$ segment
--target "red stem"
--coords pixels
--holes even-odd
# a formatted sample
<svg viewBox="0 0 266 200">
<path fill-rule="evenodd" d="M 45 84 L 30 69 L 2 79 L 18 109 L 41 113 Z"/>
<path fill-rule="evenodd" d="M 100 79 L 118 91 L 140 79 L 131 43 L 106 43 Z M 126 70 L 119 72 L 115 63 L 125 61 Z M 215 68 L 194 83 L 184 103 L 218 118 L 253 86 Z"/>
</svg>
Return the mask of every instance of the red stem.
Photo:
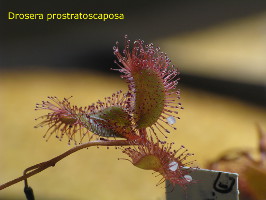
<svg viewBox="0 0 266 200">
<path fill-rule="evenodd" d="M 55 166 L 56 163 L 75 152 L 80 150 L 84 148 L 87 148 L 93 146 L 122 146 L 131 145 L 129 141 L 127 140 L 97 140 L 95 141 L 91 141 L 74 147 L 65 152 L 64 153 L 49 160 L 32 166 L 24 170 L 24 171 L 23 175 L 15 179 L 1 185 L 0 186 L 0 190 L 2 190 L 21 181 L 25 180 L 25 184 L 27 185 L 27 178 L 28 178 L 50 167 Z"/>
</svg>

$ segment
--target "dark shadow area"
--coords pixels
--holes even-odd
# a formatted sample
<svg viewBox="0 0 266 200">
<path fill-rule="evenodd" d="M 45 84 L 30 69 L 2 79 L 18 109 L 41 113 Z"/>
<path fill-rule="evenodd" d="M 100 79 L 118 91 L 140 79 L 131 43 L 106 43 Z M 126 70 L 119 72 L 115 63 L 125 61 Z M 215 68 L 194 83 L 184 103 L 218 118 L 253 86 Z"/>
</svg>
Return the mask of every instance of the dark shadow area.
<svg viewBox="0 0 266 200">
<path fill-rule="evenodd" d="M 186 74 L 181 74 L 181 85 L 188 86 L 198 89 L 218 94 L 220 94 L 233 97 L 234 98 L 264 107 L 266 107 L 266 86 L 260 85 L 255 85 L 244 83 L 229 81 L 210 78 L 192 75 Z"/>
<path fill-rule="evenodd" d="M 16 70 L 21 71 L 29 69 L 36 70 L 43 68 L 50 68 L 59 70 L 74 69 L 83 71 L 92 69 L 113 74 L 114 72 L 108 69 L 117 67 L 113 62 L 114 58 L 112 47 L 118 39 L 123 44 L 123 36 L 127 33 L 132 40 L 139 38 L 143 39 L 148 43 L 158 39 L 173 35 L 189 33 L 195 31 L 200 30 L 235 19 L 244 17 L 266 11 L 266 1 L 262 0 L 240 0 L 230 1 L 208 0 L 196 1 L 198 0 L 184 1 L 162 1 L 156 0 L 149 2 L 139 0 L 131 1 L 124 1 L 120 0 L 112 1 L 72 1 L 68 0 L 64 1 L 12 1 L 2 0 L 0 3 L 0 23 L 1 29 L 0 34 L 0 70 Z M 184 74 L 182 76 L 182 83 L 189 86 L 213 92 L 232 96 L 264 106 L 266 101 L 264 85 L 250 85 L 246 83 L 241 83 Z M 46 21 L 30 20 L 8 20 L 7 16 L 10 11 L 17 13 L 74 13 L 78 12 L 87 13 L 122 13 L 126 16 L 124 20 L 107 21 L 61 20 Z"/>
<path fill-rule="evenodd" d="M 157 0 L 150 2 L 144 2 L 139 0 L 131 1 L 124 1 L 120 0 L 112 1 L 55 1 L 51 2 L 19 1 L 11 1 L 3 0 L 0 4 L 0 19 L 1 32 L 0 41 L 1 45 L 0 52 L 0 68 L 11 68 L 15 67 L 22 68 L 29 66 L 52 66 L 56 67 L 75 66 L 79 66 L 79 63 L 90 63 L 85 67 L 91 67 L 91 63 L 96 54 L 103 54 L 106 52 L 112 52 L 111 48 L 117 40 L 122 41 L 125 34 L 129 34 L 131 40 L 141 38 L 147 42 L 151 42 L 157 39 L 173 35 L 196 31 L 234 19 L 256 14 L 266 10 L 266 1 L 259 0 L 249 1 L 251 0 L 218 1 L 206 0 L 198 1 L 194 0 L 188 1 L 161 1 Z M 12 12 L 17 13 L 80 13 L 122 13 L 126 16 L 124 20 L 103 21 L 91 20 L 55 20 L 51 21 L 41 20 L 8 20 L 8 12 Z M 84 60 L 76 60 L 76 56 Z M 103 56 L 101 59 L 106 60 Z"/>
</svg>

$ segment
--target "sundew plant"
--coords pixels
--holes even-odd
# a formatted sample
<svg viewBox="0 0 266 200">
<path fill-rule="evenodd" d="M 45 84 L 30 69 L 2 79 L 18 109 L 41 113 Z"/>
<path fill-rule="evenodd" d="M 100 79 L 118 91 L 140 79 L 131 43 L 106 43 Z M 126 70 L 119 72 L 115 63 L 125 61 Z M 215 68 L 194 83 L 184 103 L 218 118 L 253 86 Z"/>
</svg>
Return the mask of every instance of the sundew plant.
<svg viewBox="0 0 266 200">
<path fill-rule="evenodd" d="M 162 176 L 157 185 L 163 184 L 167 179 L 173 186 L 178 185 L 185 190 L 188 185 L 195 182 L 190 174 L 193 168 L 189 167 L 195 161 L 188 159 L 192 155 L 182 145 L 179 149 L 173 150 L 173 142 L 167 142 L 167 135 L 176 129 L 174 126 L 178 118 L 178 110 L 183 109 L 179 102 L 180 96 L 180 92 L 177 88 L 179 71 L 171 63 L 167 55 L 151 44 L 146 44 L 141 40 L 137 40 L 131 43 L 125 35 L 124 47 L 120 49 L 118 41 L 113 49 L 116 59 L 115 63 L 119 68 L 113 69 L 119 72 L 128 85 L 128 92 L 119 91 L 104 99 L 86 107 L 79 107 L 71 104 L 69 98 L 60 99 L 56 97 L 48 97 L 48 100 L 36 105 L 36 110 L 47 110 L 48 113 L 38 118 L 39 123 L 35 127 L 47 127 L 44 137 L 48 141 L 50 137 L 55 137 L 60 140 L 67 140 L 68 144 L 74 144 L 75 146 L 66 152 L 50 160 L 35 165 L 30 167 L 25 170 L 23 176 L 17 178 L 0 186 L 0 190 L 8 187 L 20 181 L 24 180 L 25 184 L 25 192 L 28 199 L 33 195 L 33 191 L 28 185 L 27 178 L 55 165 L 59 161 L 69 155 L 81 149 L 93 146 L 117 146 L 128 158 L 123 159 L 129 161 L 136 167 L 147 170 L 151 170 Z"/>
</svg>

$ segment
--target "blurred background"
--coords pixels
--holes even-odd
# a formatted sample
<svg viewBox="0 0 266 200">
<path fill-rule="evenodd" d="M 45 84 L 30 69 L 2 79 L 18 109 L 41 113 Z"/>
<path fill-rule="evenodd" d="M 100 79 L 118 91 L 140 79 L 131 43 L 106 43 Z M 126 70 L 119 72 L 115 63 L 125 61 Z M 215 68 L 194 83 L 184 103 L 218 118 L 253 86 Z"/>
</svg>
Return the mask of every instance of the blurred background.
<svg viewBox="0 0 266 200">
<path fill-rule="evenodd" d="M 66 141 L 60 142 L 53 138 L 48 142 L 41 138 L 47 129 L 33 129 L 37 122 L 33 120 L 45 112 L 34 112 L 35 103 L 47 100 L 47 96 L 56 96 L 60 98 L 72 96 L 71 102 L 79 106 L 84 106 L 110 95 L 120 89 L 127 91 L 127 86 L 118 73 L 109 69 L 115 68 L 113 50 L 116 41 L 124 42 L 124 35 L 127 34 L 131 40 L 142 39 L 147 43 L 153 43 L 167 53 L 173 63 L 181 72 L 181 80 L 179 86 L 181 90 L 181 102 L 185 108 L 180 114 L 181 119 L 176 123 L 177 131 L 171 134 L 169 141 L 174 141 L 177 149 L 182 144 L 194 153 L 200 167 L 204 168 L 208 162 L 216 158 L 225 151 L 232 148 L 243 148 L 252 152 L 256 150 L 258 142 L 256 122 L 266 129 L 266 1 L 249 0 L 221 1 L 217 0 L 163 1 L 83 1 L 14 1 L 0 0 L 0 155 L 0 184 L 20 176 L 24 169 L 32 165 L 49 159 L 69 149 Z M 29 183 L 34 189 L 37 199 L 144 199 L 164 200 L 164 186 L 155 187 L 158 180 L 149 172 L 135 168 L 129 162 L 116 160 L 127 157 L 118 150 L 102 148 L 91 148 L 77 153 L 59 163 L 55 168 L 49 169 L 29 179 Z M 121 13 L 125 15 L 125 20 L 110 20 L 105 22 L 98 20 L 54 20 L 49 22 L 40 20 L 8 20 L 8 12 L 21 13 Z M 24 199 L 23 183 L 19 183 L 0 192 L 0 200 Z"/>
</svg>

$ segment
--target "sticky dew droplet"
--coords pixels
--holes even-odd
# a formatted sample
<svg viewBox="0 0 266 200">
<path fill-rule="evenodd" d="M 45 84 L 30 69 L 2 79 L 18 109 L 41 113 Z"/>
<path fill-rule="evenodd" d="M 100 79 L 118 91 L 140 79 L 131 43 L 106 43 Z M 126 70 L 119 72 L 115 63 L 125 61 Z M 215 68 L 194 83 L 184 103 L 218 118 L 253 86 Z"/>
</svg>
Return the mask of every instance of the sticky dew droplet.
<svg viewBox="0 0 266 200">
<path fill-rule="evenodd" d="M 174 171 L 176 171 L 178 167 L 178 163 L 174 161 L 170 163 L 169 166 L 169 170 Z"/>
<path fill-rule="evenodd" d="M 193 180 L 191 176 L 189 175 L 185 175 L 184 178 L 185 178 L 187 182 L 191 182 Z"/>
<path fill-rule="evenodd" d="M 175 124 L 176 123 L 176 119 L 172 116 L 171 116 L 167 118 L 167 122 L 171 125 Z"/>
</svg>

